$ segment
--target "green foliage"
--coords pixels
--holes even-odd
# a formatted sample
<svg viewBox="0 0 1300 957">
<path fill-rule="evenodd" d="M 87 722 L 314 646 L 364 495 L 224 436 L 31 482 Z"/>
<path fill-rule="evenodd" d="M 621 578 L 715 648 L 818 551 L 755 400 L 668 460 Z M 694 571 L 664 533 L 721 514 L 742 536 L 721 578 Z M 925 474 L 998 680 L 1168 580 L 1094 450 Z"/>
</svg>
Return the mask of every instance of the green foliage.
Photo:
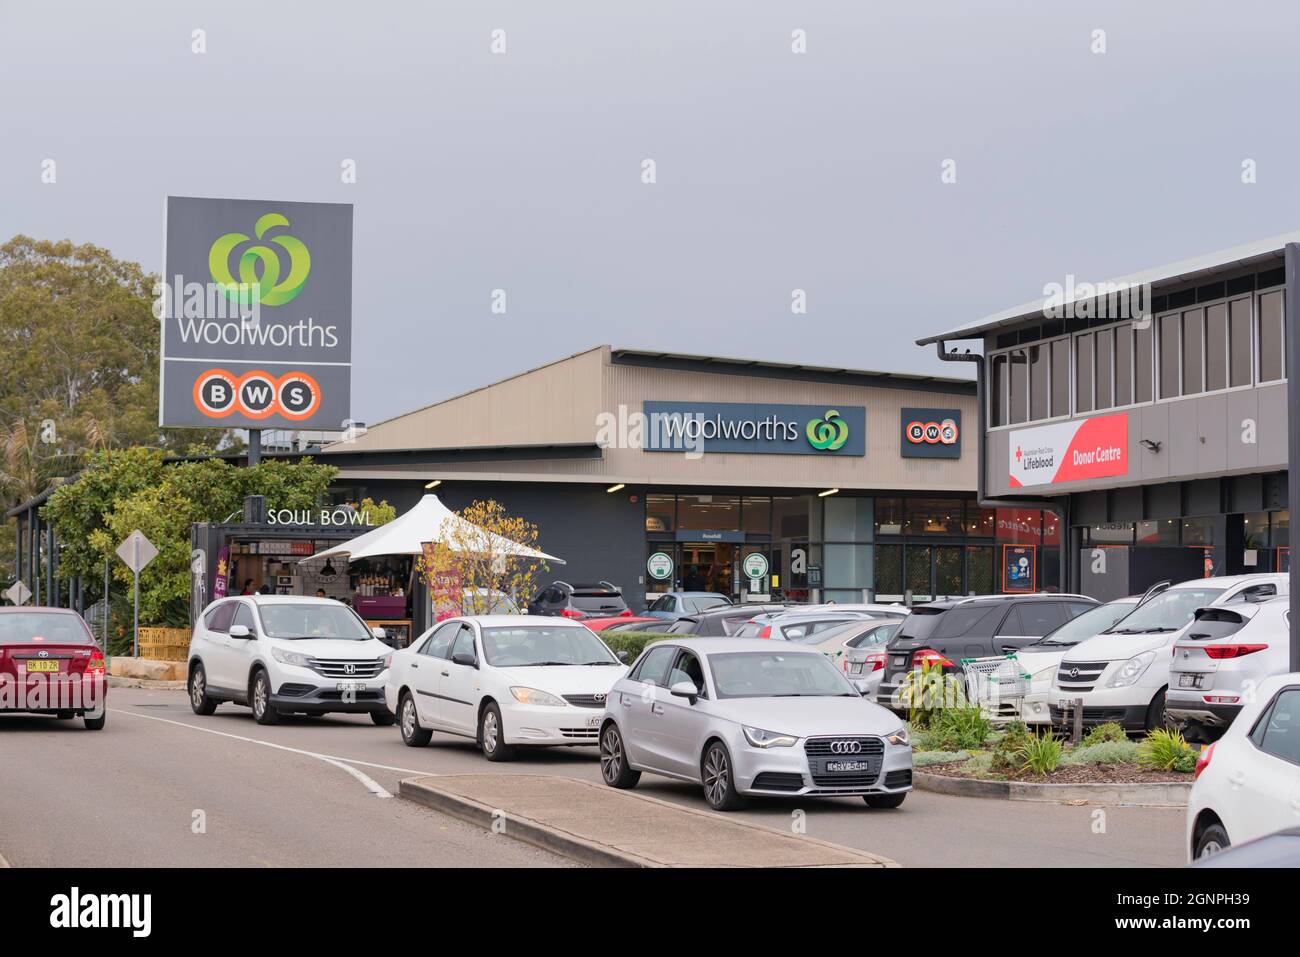
<svg viewBox="0 0 1300 957">
<path fill-rule="evenodd" d="M 945 750 L 975 750 L 983 746 L 991 731 L 991 724 L 979 706 L 965 706 L 941 709 L 932 714 L 930 728 L 926 736 L 933 748 Z"/>
<path fill-rule="evenodd" d="M 132 575 L 115 554 L 116 547 L 133 529 L 140 528 L 159 550 L 159 556 L 141 573 L 141 624 L 182 626 L 188 623 L 190 527 L 194 522 L 220 522 L 241 509 L 245 495 L 264 495 L 272 508 L 308 509 L 317 505 L 337 472 L 333 467 L 302 461 L 266 460 L 253 468 L 241 468 L 218 458 L 167 464 L 158 450 L 137 447 L 96 453 L 80 479 L 56 490 L 42 510 L 43 518 L 53 523 L 63 547 L 58 575 L 66 579 L 82 574 L 90 583 L 99 582 L 106 559 L 116 580 L 129 585 Z"/>
<path fill-rule="evenodd" d="M 1138 764 L 1139 748 L 1137 743 L 1126 740 L 1122 741 L 1104 740 L 1089 744 L 1085 740 L 1084 744 L 1067 752 L 1063 758 L 1063 763 L 1076 765 L 1089 764 Z"/>
<path fill-rule="evenodd" d="M 366 497 L 356 504 L 356 510 L 364 515 L 371 525 L 378 526 L 389 523 L 397 517 L 396 508 L 383 499 L 378 504 L 371 497 Z"/>
<path fill-rule="evenodd" d="M 627 663 L 630 665 L 646 646 L 655 642 L 664 640 L 669 637 L 663 633 L 651 632 L 641 632 L 628 630 L 610 631 L 606 630 L 597 633 L 607 646 L 616 653 L 623 651 L 627 651 Z"/>
<path fill-rule="evenodd" d="M 1106 722 L 1091 729 L 1084 737 L 1082 741 L 1082 746 L 1087 747 L 1105 742 L 1128 742 L 1128 737 L 1122 726 L 1116 722 Z"/>
<path fill-rule="evenodd" d="M 923 662 L 921 668 L 908 671 L 897 692 L 901 706 L 907 709 L 909 722 L 916 728 L 927 728 L 932 726 L 937 713 L 945 709 L 964 707 L 966 702 L 964 683 L 957 674 L 945 674 L 940 663 Z"/>
<path fill-rule="evenodd" d="M 1160 770 L 1187 772 L 1193 772 L 1197 758 L 1197 752 L 1189 746 L 1180 732 L 1168 729 L 1159 729 L 1149 733 L 1147 737 L 1139 744 L 1138 760 L 1142 765 Z"/>
<path fill-rule="evenodd" d="M 950 763 L 971 759 L 971 753 L 964 751 L 952 751 L 934 750 L 932 751 L 919 751 L 913 754 L 913 767 L 924 767 L 932 765 Z"/>
<path fill-rule="evenodd" d="M 1029 772 L 1041 777 L 1055 770 L 1061 761 L 1063 750 L 1062 742 L 1049 733 L 1036 736 L 1031 736 L 1019 750 L 1020 770 Z"/>
<path fill-rule="evenodd" d="M 990 754 L 990 766 L 993 771 L 1004 774 L 1014 772 L 1019 768 L 1023 751 L 1033 738 L 1024 722 L 1015 721 L 1009 724 L 997 740 Z"/>
</svg>

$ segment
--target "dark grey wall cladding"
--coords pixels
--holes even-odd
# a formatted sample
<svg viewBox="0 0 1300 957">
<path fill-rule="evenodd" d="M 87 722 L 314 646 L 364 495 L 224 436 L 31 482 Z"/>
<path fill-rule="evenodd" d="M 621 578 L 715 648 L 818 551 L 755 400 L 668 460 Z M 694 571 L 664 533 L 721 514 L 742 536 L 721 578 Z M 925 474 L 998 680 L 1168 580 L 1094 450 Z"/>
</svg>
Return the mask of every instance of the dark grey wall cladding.
<svg viewBox="0 0 1300 957">
<path fill-rule="evenodd" d="M 607 494 L 603 486 L 581 486 L 552 483 L 478 483 L 453 482 L 432 490 L 448 508 L 459 511 L 478 499 L 495 498 L 508 514 L 521 517 L 538 526 L 540 549 L 567 562 L 552 567 L 540 577 L 544 584 L 556 579 L 575 583 L 593 583 L 603 579 L 622 587 L 627 604 L 637 613 L 644 607 L 643 563 L 645 559 L 644 490 L 631 487 Z M 415 505 L 426 492 L 421 483 L 391 483 L 375 480 L 359 480 L 345 484 L 365 485 L 365 494 L 377 500 L 386 499 L 402 513 Z M 630 495 L 637 495 L 636 503 L 629 502 Z"/>
</svg>

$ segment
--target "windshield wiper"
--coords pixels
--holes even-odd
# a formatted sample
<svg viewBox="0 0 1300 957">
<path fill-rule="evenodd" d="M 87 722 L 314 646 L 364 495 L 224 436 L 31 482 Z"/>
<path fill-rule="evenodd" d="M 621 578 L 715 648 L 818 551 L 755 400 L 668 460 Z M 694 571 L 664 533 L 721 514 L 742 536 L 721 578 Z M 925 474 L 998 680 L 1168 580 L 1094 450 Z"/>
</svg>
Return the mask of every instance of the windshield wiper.
<svg viewBox="0 0 1300 957">
<path fill-rule="evenodd" d="M 1162 626 L 1136 629 L 1135 628 L 1119 629 L 1105 633 L 1109 634 L 1132 635 L 1158 633 L 1162 633 L 1179 630 L 1177 628 Z"/>
<path fill-rule="evenodd" d="M 620 664 L 616 661 L 611 661 L 604 660 L 600 661 L 592 661 L 579 663 L 584 666 L 606 666 Z"/>
</svg>

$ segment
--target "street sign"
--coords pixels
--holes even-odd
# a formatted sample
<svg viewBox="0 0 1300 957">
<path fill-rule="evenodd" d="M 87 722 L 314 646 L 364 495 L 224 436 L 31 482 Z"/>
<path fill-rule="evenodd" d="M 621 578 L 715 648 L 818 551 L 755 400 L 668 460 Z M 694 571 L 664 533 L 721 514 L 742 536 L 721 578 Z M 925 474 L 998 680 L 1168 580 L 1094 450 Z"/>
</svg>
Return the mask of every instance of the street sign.
<svg viewBox="0 0 1300 957">
<path fill-rule="evenodd" d="M 133 641 L 133 657 L 138 657 L 139 605 L 139 574 L 158 554 L 158 550 L 140 530 L 136 529 L 130 533 L 117 549 L 116 553 L 133 572 L 134 586 Z"/>
<path fill-rule="evenodd" d="M 656 552 L 650 556 L 647 562 L 647 571 L 654 580 L 668 580 L 673 574 L 673 559 L 665 552 Z"/>
<path fill-rule="evenodd" d="M 764 578 L 767 574 L 770 566 L 766 556 L 761 553 L 756 552 L 748 555 L 744 558 L 742 566 L 746 576 L 752 579 L 759 579 Z"/>
<path fill-rule="evenodd" d="M 117 548 L 116 553 L 133 572 L 138 575 L 158 554 L 158 550 L 141 531 L 136 529 Z"/>
<path fill-rule="evenodd" d="M 18 580 L 4 593 L 16 606 L 20 606 L 26 603 L 31 597 L 31 591 L 22 580 Z"/>
</svg>

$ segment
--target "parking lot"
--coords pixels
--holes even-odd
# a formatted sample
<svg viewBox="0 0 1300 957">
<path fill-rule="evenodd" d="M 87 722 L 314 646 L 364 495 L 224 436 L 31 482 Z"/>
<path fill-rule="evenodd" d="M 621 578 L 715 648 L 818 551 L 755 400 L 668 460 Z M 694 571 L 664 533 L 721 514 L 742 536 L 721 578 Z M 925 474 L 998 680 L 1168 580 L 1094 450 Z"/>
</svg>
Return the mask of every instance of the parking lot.
<svg viewBox="0 0 1300 957">
<path fill-rule="evenodd" d="M 87 734 L 78 723 L 33 716 L 0 717 L 10 767 L 20 767 L 0 794 L 0 854 L 15 866 L 86 866 L 118 864 L 169 866 L 289 866 L 312 865 L 445 866 L 566 866 L 569 861 L 394 797 L 401 779 L 417 774 L 485 772 L 518 774 L 523 789 L 530 775 L 564 775 L 599 782 L 600 774 L 594 748 L 549 749 L 523 753 L 516 762 L 488 764 L 470 740 L 435 734 L 427 749 L 403 747 L 397 729 L 374 727 L 365 715 L 286 718 L 274 728 L 255 725 L 247 709 L 225 705 L 209 718 L 194 716 L 182 691 L 114 688 L 110 695 L 108 724 L 103 733 Z M 905 866 L 1177 866 L 1184 863 L 1182 809 L 1041 804 L 957 797 L 916 790 L 897 811 L 868 810 L 857 797 L 753 801 L 740 815 L 750 821 L 785 831 L 801 826 L 808 836 L 885 856 Z M 699 787 L 646 776 L 637 791 L 669 801 L 705 810 Z"/>
</svg>

